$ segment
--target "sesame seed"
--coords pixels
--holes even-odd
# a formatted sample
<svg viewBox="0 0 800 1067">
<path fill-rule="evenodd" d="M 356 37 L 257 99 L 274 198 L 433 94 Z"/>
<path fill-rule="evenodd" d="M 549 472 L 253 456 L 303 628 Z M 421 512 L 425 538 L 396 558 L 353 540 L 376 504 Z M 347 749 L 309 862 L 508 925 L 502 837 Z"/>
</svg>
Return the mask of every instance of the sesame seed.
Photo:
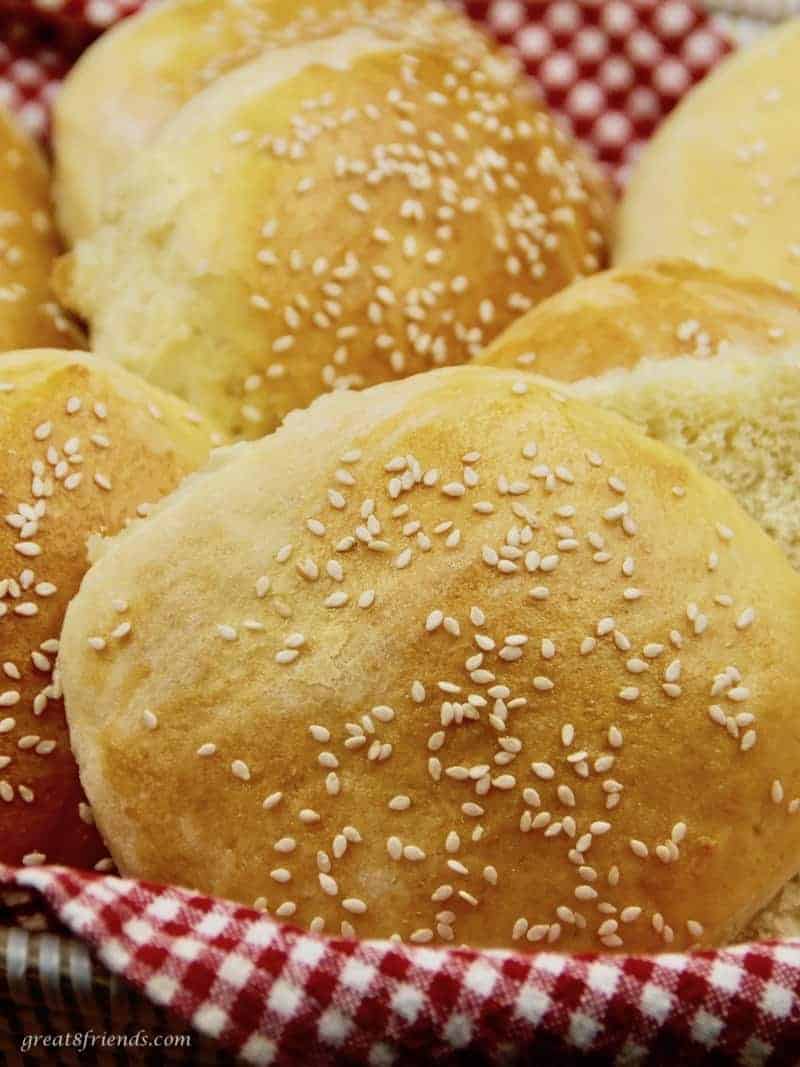
<svg viewBox="0 0 800 1067">
<path fill-rule="evenodd" d="M 249 781 L 251 776 L 250 770 L 247 764 L 238 758 L 231 763 L 231 771 L 234 776 L 235 777 L 243 781 Z"/>
<path fill-rule="evenodd" d="M 549 763 L 543 762 L 536 762 L 531 764 L 531 769 L 536 776 L 543 780 L 551 780 L 555 774 L 553 767 Z"/>
<path fill-rule="evenodd" d="M 325 598 L 324 605 L 329 608 L 338 608 L 343 606 L 348 602 L 349 596 L 345 591 L 335 591 Z"/>
<path fill-rule="evenodd" d="M 418 847 L 413 845 L 408 845 L 403 847 L 402 854 L 405 859 L 412 862 L 418 862 L 424 860 L 426 857 L 426 853 Z"/>
<path fill-rule="evenodd" d="M 680 844 L 685 838 L 687 830 L 686 824 L 683 822 L 678 822 L 674 824 L 671 833 L 671 839 L 674 844 Z"/>
</svg>

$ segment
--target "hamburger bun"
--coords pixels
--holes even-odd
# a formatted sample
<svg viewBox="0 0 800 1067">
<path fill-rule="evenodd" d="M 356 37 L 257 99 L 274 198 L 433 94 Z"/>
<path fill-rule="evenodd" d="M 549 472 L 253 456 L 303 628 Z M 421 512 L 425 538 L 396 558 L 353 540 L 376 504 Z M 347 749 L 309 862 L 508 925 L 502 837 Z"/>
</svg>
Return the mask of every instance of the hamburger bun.
<svg viewBox="0 0 800 1067">
<path fill-rule="evenodd" d="M 800 295 L 800 234 L 797 223 L 800 188 L 800 18 L 795 18 L 730 56 L 684 98 L 646 146 L 635 168 L 619 211 L 613 251 L 613 265 L 626 266 L 654 256 L 686 256 L 705 266 L 716 266 L 737 272 L 761 275 Z"/>
<path fill-rule="evenodd" d="M 56 662 L 63 613 L 88 567 L 85 541 L 91 535 L 113 533 L 171 489 L 209 455 L 210 429 L 179 400 L 164 394 L 114 365 L 77 352 L 37 350 L 0 356 L 0 502 L 3 516 L 0 550 L 0 862 L 14 864 L 60 863 L 89 868 L 108 854 L 94 826 L 70 750 Z M 117 616 L 111 643 L 124 643 L 127 608 L 115 597 Z"/>
<path fill-rule="evenodd" d="M 800 577 L 733 498 L 680 455 L 640 435 L 628 422 L 506 371 L 462 366 L 321 400 L 270 437 L 226 451 L 161 504 L 153 518 L 105 544 L 66 615 L 60 658 L 72 742 L 99 825 L 122 872 L 265 906 L 276 916 L 325 932 L 502 947 L 525 939 L 570 951 L 676 949 L 729 942 L 800 866 L 798 675 L 789 668 L 800 638 Z M 132 630 L 124 642 L 91 645 L 118 624 L 112 598 L 125 598 Z"/>
<path fill-rule="evenodd" d="M 60 250 L 50 210 L 49 173 L 44 157 L 36 145 L 4 109 L 0 107 L 0 352 L 26 347 L 55 345 L 67 348 L 80 345 L 80 332 L 55 302 L 49 280 L 54 261 Z"/>
<path fill-rule="evenodd" d="M 516 322 L 478 357 L 478 363 L 529 370 L 570 384 L 571 394 L 623 414 L 645 433 L 685 452 L 708 474 L 729 488 L 749 513 L 776 539 L 794 564 L 800 570 L 800 300 L 765 281 L 697 266 L 688 261 L 667 260 L 607 271 L 570 287 Z"/>
<path fill-rule="evenodd" d="M 549 114 L 532 103 L 514 65 L 503 61 L 464 18 L 443 20 L 425 5 L 411 23 L 352 29 L 325 40 L 274 50 L 221 78 L 192 99 L 137 158 L 117 187 L 107 222 L 61 262 L 57 278 L 66 302 L 90 322 L 93 348 L 206 411 L 233 436 L 257 437 L 275 428 L 286 413 L 325 391 L 366 385 L 470 358 L 517 316 L 576 277 L 602 266 L 610 202 L 606 186 Z"/>
</svg>

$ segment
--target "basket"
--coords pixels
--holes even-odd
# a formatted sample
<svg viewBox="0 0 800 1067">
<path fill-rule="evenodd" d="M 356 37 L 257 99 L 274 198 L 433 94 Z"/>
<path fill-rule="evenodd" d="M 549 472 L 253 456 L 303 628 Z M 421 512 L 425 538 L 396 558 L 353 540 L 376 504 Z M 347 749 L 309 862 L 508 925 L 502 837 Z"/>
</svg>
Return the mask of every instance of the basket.
<svg viewBox="0 0 800 1067">
<path fill-rule="evenodd" d="M 20 927 L 0 929 L 0 1047 L 5 1063 L 77 1065 L 114 1063 L 193 1064 L 218 1064 L 232 1062 L 229 1055 L 218 1051 L 212 1042 L 175 1024 L 168 1014 L 138 995 L 96 963 L 83 943 L 56 933 L 31 932 Z M 76 1043 L 68 1047 L 63 1043 L 68 1039 Z"/>
</svg>

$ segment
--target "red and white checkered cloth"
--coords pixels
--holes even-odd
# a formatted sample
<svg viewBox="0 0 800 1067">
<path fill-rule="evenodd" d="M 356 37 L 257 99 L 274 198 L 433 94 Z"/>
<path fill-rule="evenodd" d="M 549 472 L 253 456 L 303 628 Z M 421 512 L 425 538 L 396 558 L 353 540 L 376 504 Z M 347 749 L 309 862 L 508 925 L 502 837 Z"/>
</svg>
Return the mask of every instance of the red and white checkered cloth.
<svg viewBox="0 0 800 1067">
<path fill-rule="evenodd" d="M 658 123 L 693 84 L 705 75 L 731 47 L 724 33 L 695 0 L 490 0 L 462 0 L 462 5 L 473 18 L 489 27 L 496 37 L 517 49 L 550 106 L 620 179 Z M 0 104 L 6 103 L 18 110 L 30 131 L 46 136 L 48 105 L 57 86 L 80 51 L 101 30 L 143 6 L 142 0 L 0 0 Z"/>
<path fill-rule="evenodd" d="M 768 943 L 701 953 L 636 956 L 537 954 L 440 949 L 316 937 L 239 906 L 180 890 L 58 868 L 0 869 L 0 887 L 35 890 L 53 919 L 92 947 L 105 966 L 188 1024 L 255 1064 L 361 1064 L 377 1067 L 410 1063 L 592 1063 L 648 1064 L 739 1063 L 748 1065 L 800 1063 L 800 942 Z M 691 0 L 498 0 L 467 3 L 464 8 L 519 51 L 550 104 L 619 178 L 669 108 L 731 47 L 721 31 Z M 72 61 L 100 30 L 139 7 L 139 0 L 0 0 L 0 101 L 14 108 L 33 132 L 46 135 L 48 104 Z"/>
<path fill-rule="evenodd" d="M 104 965 L 181 1020 L 256 1065 L 323 1067 L 354 1063 L 378 1067 L 427 1064 L 594 1063 L 688 1065 L 696 1063 L 797 1064 L 800 1060 L 800 941 L 747 945 L 718 951 L 650 956 L 535 954 L 427 948 L 396 943 L 324 938 L 276 922 L 263 913 L 182 890 L 60 868 L 32 868 L 16 871 L 0 867 L 0 883 L 36 890 L 64 925 L 93 948 Z"/>
</svg>

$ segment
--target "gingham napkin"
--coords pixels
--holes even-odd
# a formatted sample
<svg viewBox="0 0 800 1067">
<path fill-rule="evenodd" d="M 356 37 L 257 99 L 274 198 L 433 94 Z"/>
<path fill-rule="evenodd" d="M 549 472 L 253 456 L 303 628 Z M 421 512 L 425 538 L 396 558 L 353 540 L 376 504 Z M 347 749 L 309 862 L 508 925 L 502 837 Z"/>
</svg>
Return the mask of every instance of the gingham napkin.
<svg viewBox="0 0 800 1067">
<path fill-rule="evenodd" d="M 695 0 L 473 0 L 463 0 L 462 5 L 472 17 L 486 25 L 497 38 L 516 49 L 550 105 L 620 180 L 646 140 L 673 105 L 729 50 L 730 41 Z M 5 26 L 0 16 L 0 101 L 18 110 L 31 131 L 46 135 L 48 105 L 63 75 L 84 45 L 101 30 L 143 6 L 142 0 L 0 0 L 0 13 L 6 12 Z M 17 23 L 12 34 L 8 28 L 11 21 Z"/>
<path fill-rule="evenodd" d="M 323 1067 L 354 1063 L 380 1067 L 457 1063 L 568 1065 L 573 1062 L 687 1065 L 696 1063 L 793 1064 L 800 1062 L 800 941 L 746 945 L 713 952 L 640 956 L 533 954 L 426 948 L 396 943 L 322 938 L 277 922 L 254 910 L 172 888 L 55 867 L 15 870 L 0 867 L 0 885 L 33 888 L 68 929 L 91 946 L 104 965 L 184 1022 L 256 1065 Z"/>
<path fill-rule="evenodd" d="M 713 952 L 635 956 L 536 954 L 439 949 L 315 937 L 253 910 L 179 890 L 60 868 L 0 868 L 0 888 L 34 890 L 52 919 L 91 946 L 102 964 L 175 1016 L 254 1064 L 387 1065 L 487 1062 L 660 1064 L 735 1063 L 750 1065 L 800 1063 L 800 941 L 749 945 Z M 495 1 L 463 4 L 470 15 L 486 23 L 501 40 L 517 48 L 549 103 L 619 179 L 669 108 L 731 47 L 718 26 L 690 0 L 556 0 L 549 2 Z M 48 103 L 77 54 L 101 29 L 141 6 L 138 0 L 0 0 L 0 101 L 14 108 L 33 132 L 46 136 Z"/>
</svg>

